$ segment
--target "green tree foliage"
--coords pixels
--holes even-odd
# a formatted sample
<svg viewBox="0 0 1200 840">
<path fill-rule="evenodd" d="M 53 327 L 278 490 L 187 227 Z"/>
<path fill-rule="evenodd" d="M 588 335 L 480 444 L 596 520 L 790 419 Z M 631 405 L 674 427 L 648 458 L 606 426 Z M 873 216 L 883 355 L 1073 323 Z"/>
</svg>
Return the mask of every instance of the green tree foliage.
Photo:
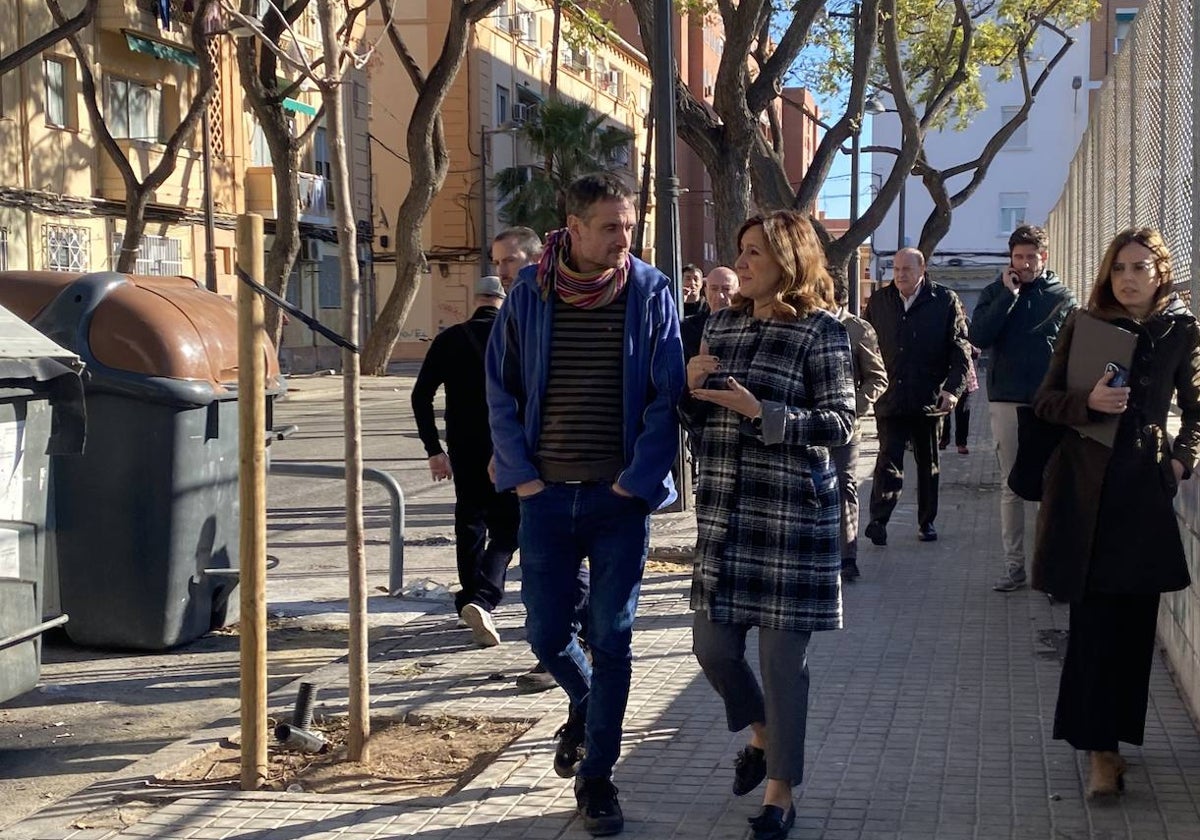
<svg viewBox="0 0 1200 840">
<path fill-rule="evenodd" d="M 534 118 L 521 127 L 520 134 L 530 147 L 534 156 L 547 162 L 532 169 L 532 175 L 524 167 L 512 167 L 501 170 L 494 177 L 492 183 L 504 205 L 499 213 L 501 220 L 510 225 L 525 225 L 542 232 L 562 227 L 566 219 L 565 198 L 567 186 L 575 179 L 590 172 L 620 168 L 625 165 L 633 138 L 629 131 L 606 122 L 606 117 L 595 112 L 585 104 L 558 99 L 547 101 L 540 105 Z"/>
</svg>

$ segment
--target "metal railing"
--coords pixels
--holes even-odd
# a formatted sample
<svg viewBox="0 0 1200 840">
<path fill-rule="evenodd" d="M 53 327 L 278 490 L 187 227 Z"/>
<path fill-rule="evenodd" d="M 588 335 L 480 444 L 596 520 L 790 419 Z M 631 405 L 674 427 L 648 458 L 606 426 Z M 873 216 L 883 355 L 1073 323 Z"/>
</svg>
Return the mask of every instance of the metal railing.
<svg viewBox="0 0 1200 840">
<path fill-rule="evenodd" d="M 1200 127 L 1200 110 L 1193 105 L 1200 65 L 1200 48 L 1194 35 L 1200 30 L 1200 4 L 1175 0 L 1150 0 L 1140 9 L 1102 87 L 1093 93 L 1088 128 L 1072 161 L 1064 189 L 1048 218 L 1052 262 L 1082 304 L 1086 302 L 1106 245 L 1117 232 L 1132 225 L 1158 227 L 1172 251 L 1175 279 L 1180 291 L 1190 292 L 1194 312 L 1199 301 L 1195 271 L 1200 268 L 1200 210 L 1196 188 L 1200 163 L 1194 143 Z M 1092 37 L 1103 37 L 1098 26 Z"/>
</svg>

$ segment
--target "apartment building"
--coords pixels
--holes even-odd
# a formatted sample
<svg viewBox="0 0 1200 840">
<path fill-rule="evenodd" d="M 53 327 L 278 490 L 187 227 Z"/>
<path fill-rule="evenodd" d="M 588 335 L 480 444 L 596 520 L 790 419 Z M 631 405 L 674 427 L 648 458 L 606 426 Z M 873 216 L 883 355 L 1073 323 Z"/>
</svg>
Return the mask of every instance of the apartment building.
<svg viewBox="0 0 1200 840">
<path fill-rule="evenodd" d="M 474 28 L 464 62 L 441 112 L 451 162 L 448 177 L 424 223 L 423 240 L 431 273 L 423 280 L 394 352 L 394 358 L 421 358 L 432 335 L 470 315 L 474 280 L 492 270 L 486 255 L 492 236 L 503 227 L 492 179 L 498 171 L 510 167 L 543 167 L 517 131 L 550 94 L 553 16 L 549 4 L 538 0 L 508 0 Z M 559 50 L 557 88 L 562 98 L 583 103 L 635 136 L 627 152 L 612 162 L 631 184 L 640 184 L 646 144 L 645 118 L 649 110 L 650 78 L 644 54 L 626 42 L 597 43 L 586 49 L 571 49 L 564 37 Z M 404 141 L 417 94 L 393 52 L 387 47 L 378 50 L 369 68 L 373 98 L 370 119 L 375 196 L 375 263 L 378 287 L 376 299 L 381 306 L 395 282 L 393 231 L 390 226 L 411 182 Z M 430 68 L 439 54 L 449 20 L 447 5 L 436 0 L 413 0 L 394 10 L 393 19 L 420 67 Z M 373 8 L 368 26 L 368 41 L 380 34 L 380 11 Z M 562 13 L 564 31 L 575 25 L 571 6 Z M 647 226 L 646 243 L 653 243 L 653 226 Z"/>
<path fill-rule="evenodd" d="M 99 271 L 113 269 L 125 222 L 126 186 L 115 163 L 101 145 L 84 99 L 81 69 L 69 44 L 63 40 L 0 79 L 0 269 Z M 211 171 L 217 291 L 228 296 L 235 294 L 235 224 L 237 213 L 262 212 L 271 235 L 276 211 L 269 156 L 242 96 L 231 34 L 213 40 L 218 88 L 207 109 L 210 141 L 206 147 L 199 128 L 184 143 L 171 176 L 151 195 L 136 269 L 137 273 L 205 277 L 204 172 Z M 190 42 L 191 5 L 179 0 L 101 0 L 95 22 L 80 33 L 96 83 L 98 104 L 106 125 L 140 180 L 160 162 L 168 139 L 198 91 L 197 59 Z M 338 268 L 327 185 L 331 170 L 322 128 L 318 129 L 301 174 L 304 248 L 288 297 L 319 317 L 336 324 L 340 315 Z M 354 102 L 347 124 L 359 219 L 370 220 L 365 77 L 353 78 Z M 15 24 L 0 28 L 0 53 L 7 54 L 54 26 L 45 5 L 24 0 L 0 0 L 0 16 Z M 300 370 L 336 360 L 335 347 L 289 326 L 280 354 Z M 285 38 L 285 48 L 315 54 L 319 47 L 315 14 L 311 10 L 296 23 L 298 45 Z M 297 131 L 318 114 L 319 96 L 309 89 L 284 102 L 295 117 Z"/>
</svg>

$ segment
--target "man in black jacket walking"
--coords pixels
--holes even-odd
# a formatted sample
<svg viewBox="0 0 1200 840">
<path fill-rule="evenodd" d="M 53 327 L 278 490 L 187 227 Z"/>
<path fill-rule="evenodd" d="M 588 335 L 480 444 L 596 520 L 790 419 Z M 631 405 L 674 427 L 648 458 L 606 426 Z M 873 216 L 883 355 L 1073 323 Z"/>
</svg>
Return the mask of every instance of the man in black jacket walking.
<svg viewBox="0 0 1200 840">
<path fill-rule="evenodd" d="M 1047 267 L 1049 237 L 1042 228 L 1022 224 L 1009 236 L 1010 262 L 999 278 L 984 289 L 974 310 L 969 332 L 971 343 L 988 352 L 988 390 L 990 419 L 1000 470 L 1002 544 L 1005 558 L 1005 570 L 992 586 L 996 591 L 1011 592 L 1026 586 L 1024 537 L 1025 527 L 1025 502 L 1008 487 L 1007 478 L 1017 455 L 1017 407 L 1030 404 L 1046 372 L 1060 329 L 1076 303 L 1071 292 Z"/>
<path fill-rule="evenodd" d="M 924 255 L 914 247 L 897 251 L 894 264 L 894 283 L 872 294 L 863 318 L 876 330 L 889 384 L 875 406 L 879 444 L 870 502 L 870 521 L 863 533 L 877 546 L 887 545 L 887 523 L 898 501 L 903 483 L 903 462 L 906 442 L 911 442 L 918 473 L 918 540 L 931 541 L 938 539 L 934 524 L 938 507 L 938 427 L 942 416 L 952 410 L 966 385 L 969 350 L 965 317 L 959 298 L 953 291 L 926 278 Z"/>
<path fill-rule="evenodd" d="M 493 324 L 506 295 L 499 277 L 488 275 L 475 283 L 475 310 L 470 319 L 445 330 L 433 340 L 414 385 L 411 400 L 419 435 L 428 455 L 431 475 L 434 481 L 453 479 L 455 487 L 455 529 L 458 576 L 462 587 L 454 600 L 461 619 L 471 628 L 475 642 L 488 648 L 501 642 L 491 613 L 502 599 L 507 567 L 518 545 L 519 508 L 515 493 L 497 493 L 487 471 L 492 452 L 486 397 L 484 354 Z M 445 388 L 446 455 L 439 439 L 432 401 L 439 386 Z"/>
</svg>

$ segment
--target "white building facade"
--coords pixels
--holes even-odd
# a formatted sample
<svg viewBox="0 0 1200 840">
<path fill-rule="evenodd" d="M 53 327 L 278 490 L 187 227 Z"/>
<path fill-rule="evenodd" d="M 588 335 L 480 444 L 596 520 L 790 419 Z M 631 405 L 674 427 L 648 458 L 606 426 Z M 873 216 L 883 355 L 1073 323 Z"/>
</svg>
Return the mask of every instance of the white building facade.
<svg viewBox="0 0 1200 840">
<path fill-rule="evenodd" d="M 1061 192 L 1072 159 L 1088 122 L 1089 90 L 1101 82 L 1089 79 L 1089 24 L 1071 31 L 1076 41 L 1049 76 L 1033 104 L 1028 118 L 993 160 L 987 175 L 974 194 L 953 212 L 951 225 L 929 262 L 930 277 L 958 291 L 969 316 L 980 291 L 995 278 L 1008 259 L 1007 239 L 1014 228 L 1023 223 L 1042 225 Z M 1025 102 L 1020 78 L 1001 83 L 990 70 L 982 75 L 987 105 L 963 131 L 946 128 L 928 133 L 924 144 L 931 165 L 942 170 L 977 158 L 988 141 Z M 901 247 L 918 246 L 922 229 L 934 205 L 920 178 L 910 176 L 903 192 L 873 236 L 872 276 L 878 285 L 890 281 L 893 255 Z M 898 146 L 901 138 L 898 116 L 890 110 L 872 117 L 872 145 Z M 1036 48 L 1029 66 L 1031 79 L 1035 79 L 1058 48 L 1047 38 Z M 894 158 L 876 153 L 872 155 L 873 184 L 888 176 Z M 951 195 L 964 187 L 972 177 L 968 173 L 946 182 Z"/>
</svg>

